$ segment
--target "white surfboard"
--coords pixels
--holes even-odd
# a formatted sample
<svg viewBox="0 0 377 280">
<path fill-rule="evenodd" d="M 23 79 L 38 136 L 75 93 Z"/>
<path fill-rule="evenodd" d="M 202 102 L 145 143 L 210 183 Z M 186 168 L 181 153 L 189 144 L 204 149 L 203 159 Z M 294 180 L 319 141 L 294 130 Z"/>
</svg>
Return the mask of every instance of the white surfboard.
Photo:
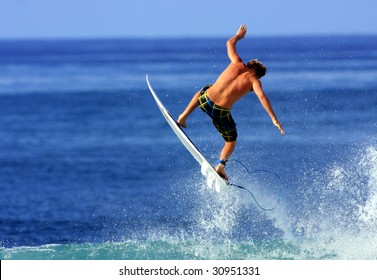
<svg viewBox="0 0 377 280">
<path fill-rule="evenodd" d="M 218 193 L 227 186 L 227 182 L 221 177 L 219 175 L 189 138 L 176 122 L 161 101 L 152 87 L 150 83 L 147 74 L 146 76 L 146 80 L 151 93 L 164 117 L 181 142 L 191 154 L 201 167 L 201 173 L 206 179 L 207 186 L 210 188 L 215 188 Z"/>
</svg>

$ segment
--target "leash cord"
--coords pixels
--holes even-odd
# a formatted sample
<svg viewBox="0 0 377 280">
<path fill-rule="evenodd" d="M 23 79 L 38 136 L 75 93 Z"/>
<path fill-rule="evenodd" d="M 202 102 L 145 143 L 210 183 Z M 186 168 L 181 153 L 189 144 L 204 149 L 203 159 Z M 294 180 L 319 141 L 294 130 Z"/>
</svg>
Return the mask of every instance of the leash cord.
<svg viewBox="0 0 377 280">
<path fill-rule="evenodd" d="M 227 184 L 230 186 L 236 187 L 244 190 L 248 192 L 252 197 L 257 206 L 261 209 L 265 211 L 272 211 L 274 210 L 276 206 L 275 206 L 271 208 L 265 208 L 261 206 L 252 192 L 246 188 L 242 186 L 228 182 Z M 244 168 L 250 175 L 255 173 L 262 172 L 266 172 L 272 174 L 276 177 L 277 177 L 281 184 L 282 182 L 280 176 L 273 172 L 268 170 L 263 169 L 259 169 L 251 171 L 240 161 L 235 159 L 232 159 L 228 161 L 233 161 L 238 163 L 244 167 Z"/>
</svg>

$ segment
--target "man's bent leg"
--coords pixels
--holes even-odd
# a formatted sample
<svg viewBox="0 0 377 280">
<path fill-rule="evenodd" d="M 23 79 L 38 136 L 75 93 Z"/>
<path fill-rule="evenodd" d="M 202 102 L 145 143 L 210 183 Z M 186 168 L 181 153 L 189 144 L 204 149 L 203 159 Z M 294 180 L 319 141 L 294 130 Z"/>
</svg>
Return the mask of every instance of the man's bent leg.
<svg viewBox="0 0 377 280">
<path fill-rule="evenodd" d="M 182 127 L 186 128 L 186 121 L 188 117 L 199 105 L 198 99 L 201 93 L 201 90 L 199 90 L 193 97 L 189 104 L 182 114 L 179 116 L 177 121 L 178 125 L 182 126 Z"/>
<path fill-rule="evenodd" d="M 236 144 L 236 141 L 231 141 L 233 142 L 225 142 L 225 143 L 220 155 L 220 160 L 223 161 L 227 161 L 233 152 L 235 148 Z M 220 163 L 216 166 L 216 170 L 218 174 L 222 177 L 226 179 L 228 179 L 226 174 L 225 171 L 225 165 Z"/>
</svg>

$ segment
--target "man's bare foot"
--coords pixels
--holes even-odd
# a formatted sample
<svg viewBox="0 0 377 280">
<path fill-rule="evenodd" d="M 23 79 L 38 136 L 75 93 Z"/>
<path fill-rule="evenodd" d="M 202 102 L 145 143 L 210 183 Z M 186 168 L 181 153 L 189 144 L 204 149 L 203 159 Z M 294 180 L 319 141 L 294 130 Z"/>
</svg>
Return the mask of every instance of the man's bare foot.
<svg viewBox="0 0 377 280">
<path fill-rule="evenodd" d="M 228 178 L 225 172 L 225 170 L 224 165 L 220 164 L 218 164 L 215 169 L 216 171 L 220 176 L 221 177 L 226 180 L 228 180 Z"/>
<path fill-rule="evenodd" d="M 177 123 L 178 125 L 184 128 L 188 127 L 187 126 L 186 123 L 187 117 L 185 117 L 182 113 L 178 118 Z"/>
</svg>

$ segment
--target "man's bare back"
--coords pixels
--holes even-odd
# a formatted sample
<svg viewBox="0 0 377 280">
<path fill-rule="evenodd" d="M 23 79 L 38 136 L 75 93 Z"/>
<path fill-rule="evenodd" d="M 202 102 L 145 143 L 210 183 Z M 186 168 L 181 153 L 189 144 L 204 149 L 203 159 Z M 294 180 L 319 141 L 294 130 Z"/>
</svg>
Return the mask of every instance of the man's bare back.
<svg viewBox="0 0 377 280">
<path fill-rule="evenodd" d="M 240 62 L 230 63 L 228 67 L 225 69 L 212 86 L 212 87 L 207 90 L 209 98 L 216 104 L 230 110 L 233 104 L 250 91 L 254 90 L 253 89 L 253 84 L 259 79 L 256 79 L 254 73 L 250 71 L 244 63 Z"/>
</svg>

